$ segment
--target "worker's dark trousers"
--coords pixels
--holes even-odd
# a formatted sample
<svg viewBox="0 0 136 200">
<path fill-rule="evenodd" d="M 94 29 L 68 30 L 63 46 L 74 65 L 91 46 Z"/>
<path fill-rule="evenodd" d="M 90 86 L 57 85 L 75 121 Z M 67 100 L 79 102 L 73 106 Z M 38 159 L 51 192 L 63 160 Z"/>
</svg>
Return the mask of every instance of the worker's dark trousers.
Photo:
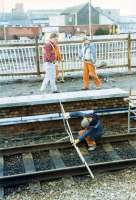
<svg viewBox="0 0 136 200">
<path fill-rule="evenodd" d="M 101 123 L 97 128 L 93 128 L 95 129 L 89 134 L 91 135 L 88 135 L 88 136 L 84 138 L 86 142 L 88 145 L 89 146 L 91 146 L 95 144 L 95 141 L 99 140 L 101 137 L 103 133 L 103 129 Z M 88 129 L 84 129 L 79 132 L 79 136 L 83 135 L 83 133 Z"/>
</svg>

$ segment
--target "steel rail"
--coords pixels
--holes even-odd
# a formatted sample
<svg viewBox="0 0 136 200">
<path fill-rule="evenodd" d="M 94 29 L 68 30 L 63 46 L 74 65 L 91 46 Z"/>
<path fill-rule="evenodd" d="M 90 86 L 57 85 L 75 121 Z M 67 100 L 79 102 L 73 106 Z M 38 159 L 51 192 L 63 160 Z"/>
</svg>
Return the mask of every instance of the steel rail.
<svg viewBox="0 0 136 200">
<path fill-rule="evenodd" d="M 70 176 L 83 175 L 87 174 L 87 171 L 85 165 L 78 165 L 80 166 L 75 166 L 62 168 L 49 170 L 38 171 L 36 172 L 26 173 L 15 175 L 0 177 L 0 185 L 1 187 L 12 186 L 18 184 L 28 183 L 29 182 L 38 180 L 39 181 L 48 180 L 52 180 L 58 178 L 62 178 L 62 177 L 70 175 Z M 136 166 L 136 158 L 134 158 L 132 159 L 119 160 L 108 162 L 104 162 L 92 164 L 89 164 L 89 169 L 90 167 L 93 171 L 94 172 L 98 171 L 99 172 L 111 171 L 121 169 L 128 167 Z"/>
<path fill-rule="evenodd" d="M 60 148 L 58 149 L 63 149 L 67 148 L 72 147 L 70 141 L 63 141 L 65 142 L 60 142 L 44 143 L 40 144 L 28 145 L 12 147 L 4 148 L 0 148 L 0 155 L 12 155 L 22 153 L 32 152 L 46 150 L 55 149 Z M 103 136 L 98 142 L 98 144 L 111 143 L 127 141 L 131 140 L 135 140 L 136 138 L 136 133 L 131 133 L 127 134 L 115 135 L 107 136 Z M 82 144 L 78 145 L 81 146 L 82 146 Z"/>
</svg>

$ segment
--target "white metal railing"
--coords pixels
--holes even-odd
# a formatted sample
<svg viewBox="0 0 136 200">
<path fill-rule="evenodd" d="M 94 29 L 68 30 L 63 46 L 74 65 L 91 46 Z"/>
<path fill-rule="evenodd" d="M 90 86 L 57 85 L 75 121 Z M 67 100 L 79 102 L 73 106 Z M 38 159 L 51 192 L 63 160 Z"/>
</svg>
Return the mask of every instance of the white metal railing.
<svg viewBox="0 0 136 200">
<path fill-rule="evenodd" d="M 10 74 L 15 73 L 32 72 L 36 72 L 35 51 L 35 47 L 29 46 L 25 47 L 1 47 L 0 52 L 0 73 Z"/>
<path fill-rule="evenodd" d="M 27 39 L 29 40 L 25 39 L 27 40 L 0 40 L 0 44 L 3 45 L 7 45 L 10 44 L 8 45 L 13 44 L 30 44 L 35 43 L 35 40 L 33 39 Z"/>
<path fill-rule="evenodd" d="M 136 66 L 136 40 L 133 40 L 131 43 L 131 66 Z"/>
<path fill-rule="evenodd" d="M 104 61 L 108 64 L 106 65 L 110 67 L 108 68 L 115 66 L 123 66 L 117 69 L 119 72 L 119 70 L 122 71 L 125 65 L 126 66 L 128 63 L 128 44 L 127 40 L 122 40 L 118 41 L 114 40 L 116 41 L 103 41 L 95 42 L 97 51 L 97 60 L 96 64 L 98 67 L 102 61 Z M 61 50 L 63 57 L 63 58 L 65 61 L 65 69 L 67 70 L 78 69 L 82 67 L 81 62 L 77 61 L 78 59 L 79 52 L 82 47 L 82 44 L 80 43 L 73 44 L 75 43 L 71 44 L 60 45 Z M 113 71 L 113 69 L 108 69 L 108 71 Z M 99 71 L 99 66 L 98 68 Z M 102 73 L 102 68 L 101 71 Z"/>
<path fill-rule="evenodd" d="M 37 74 L 36 49 L 35 44 L 33 45 L 29 45 L 29 44 L 25 46 L 21 45 L 13 47 L 9 46 L 10 47 L 4 47 L 4 46 L 0 48 L 0 75 L 4 74 L 5 75 L 12 75 L 12 78 L 13 77 L 15 73 L 24 73 L 31 75 L 35 75 L 33 73 Z M 118 71 L 119 72 L 123 72 L 128 71 L 128 68 L 126 67 L 128 63 L 128 40 L 126 39 L 121 39 L 123 40 L 117 39 L 119 40 L 107 40 L 97 41 L 95 42 L 97 50 L 97 61 L 96 65 L 99 66 L 99 64 L 103 61 L 107 62 L 107 67 L 104 69 L 100 69 L 98 66 L 98 72 L 102 73 L 108 72 L 106 73 Z M 64 62 L 64 66 L 66 71 L 74 71 L 80 70 L 82 69 L 82 65 L 81 61 L 78 60 L 78 56 L 80 51 L 82 47 L 82 42 L 76 43 L 66 42 L 68 43 L 60 44 L 60 47 L 62 55 Z M 132 66 L 136 66 L 136 40 L 132 40 L 131 43 L 131 58 Z M 43 44 L 38 46 L 40 66 L 40 70 L 42 73 L 44 69 L 42 68 L 43 64 Z M 59 65 L 61 71 L 61 64 L 60 66 Z M 21 74 L 19 75 L 22 76 Z"/>
</svg>

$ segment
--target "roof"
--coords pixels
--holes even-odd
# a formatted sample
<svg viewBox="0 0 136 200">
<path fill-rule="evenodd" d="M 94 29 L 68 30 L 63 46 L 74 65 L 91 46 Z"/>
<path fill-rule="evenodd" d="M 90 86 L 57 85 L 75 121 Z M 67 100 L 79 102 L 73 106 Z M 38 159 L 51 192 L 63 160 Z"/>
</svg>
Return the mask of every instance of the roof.
<svg viewBox="0 0 136 200">
<path fill-rule="evenodd" d="M 64 10 L 61 14 L 70 14 L 68 13 L 73 14 L 78 13 L 80 10 L 86 6 L 88 6 L 88 3 L 83 3 L 85 4 L 81 4 L 76 6 L 70 7 Z M 93 6 L 91 7 L 99 13 L 103 15 L 108 18 L 115 23 L 116 23 L 116 19 L 115 21 L 114 16 L 113 18 L 111 17 L 106 13 L 103 13 L 105 12 L 101 9 L 96 7 L 94 7 Z"/>
<path fill-rule="evenodd" d="M 63 10 L 64 11 L 60 14 L 66 14 L 73 13 L 77 13 L 89 3 L 83 3 L 85 4 L 81 4 L 76 6 L 69 7 Z"/>
<path fill-rule="evenodd" d="M 120 23 L 136 23 L 136 16 L 121 16 L 120 19 Z"/>
<path fill-rule="evenodd" d="M 115 23 L 118 23 L 119 22 L 119 18 L 114 16 L 109 15 L 105 12 L 103 12 L 105 11 L 100 8 L 96 7 L 95 9 L 101 14 L 108 18 Z"/>
<path fill-rule="evenodd" d="M 108 15 L 109 14 L 100 8 L 95 8 L 97 11 L 111 20 L 116 24 L 125 23 L 136 23 L 136 16 L 122 16 Z"/>
<path fill-rule="evenodd" d="M 48 14 L 49 12 L 49 14 L 60 13 L 64 10 L 60 9 L 50 9 L 46 10 L 42 9 L 43 10 L 29 10 L 28 9 L 27 14 L 33 14 L 42 13 L 40 14 L 44 13 Z"/>
</svg>

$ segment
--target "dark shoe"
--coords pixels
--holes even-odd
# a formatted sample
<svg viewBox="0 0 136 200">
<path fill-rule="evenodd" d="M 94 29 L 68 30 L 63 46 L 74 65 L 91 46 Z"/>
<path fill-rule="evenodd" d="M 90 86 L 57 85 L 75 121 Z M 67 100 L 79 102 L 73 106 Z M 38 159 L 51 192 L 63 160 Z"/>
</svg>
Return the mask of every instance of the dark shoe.
<svg viewBox="0 0 136 200">
<path fill-rule="evenodd" d="M 59 93 L 59 91 L 54 91 L 51 93 Z"/>
<path fill-rule="evenodd" d="M 60 83 L 61 81 L 60 80 L 56 80 L 56 83 Z"/>
<path fill-rule="evenodd" d="M 61 79 L 57 78 L 59 79 L 56 79 L 56 81 L 57 83 L 61 82 Z"/>
</svg>

